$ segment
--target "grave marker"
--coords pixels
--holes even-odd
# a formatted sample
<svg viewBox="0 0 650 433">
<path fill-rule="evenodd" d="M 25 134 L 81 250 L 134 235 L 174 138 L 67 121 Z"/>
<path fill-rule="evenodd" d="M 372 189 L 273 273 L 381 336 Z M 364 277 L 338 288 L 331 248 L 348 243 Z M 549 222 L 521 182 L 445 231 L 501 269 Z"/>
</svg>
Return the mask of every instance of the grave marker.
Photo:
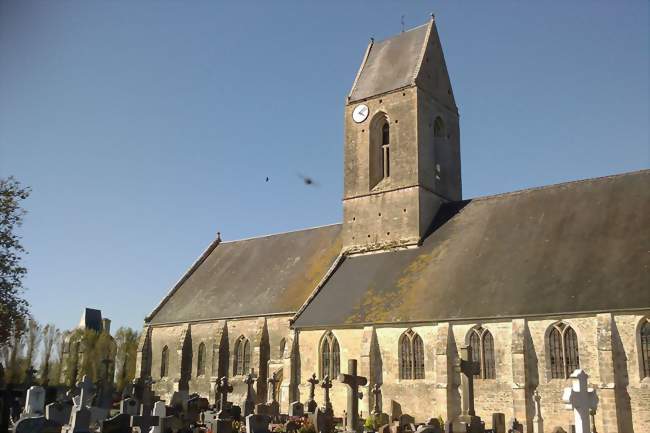
<svg viewBox="0 0 650 433">
<path fill-rule="evenodd" d="M 360 398 L 359 387 L 367 385 L 367 378 L 357 375 L 357 359 L 350 359 L 348 362 L 348 374 L 339 374 L 339 381 L 347 385 L 348 386 L 347 407 L 347 423 L 348 431 L 356 431 L 359 426 L 359 411 L 358 407 Z"/>
<path fill-rule="evenodd" d="M 484 431 L 484 426 L 480 418 L 476 416 L 474 405 L 474 388 L 473 379 L 480 371 L 480 363 L 473 361 L 471 346 L 462 346 L 460 356 L 456 361 L 455 369 L 460 374 L 462 390 L 461 396 L 462 402 L 462 413 L 453 424 L 453 430 L 461 430 L 466 429 L 468 433 L 480 432 Z"/>
<path fill-rule="evenodd" d="M 535 390 L 533 397 L 534 401 L 535 410 L 535 414 L 533 418 L 533 433 L 544 433 L 543 424 L 543 416 L 542 418 L 540 403 L 541 397 L 538 390 Z"/>
<path fill-rule="evenodd" d="M 566 404 L 566 409 L 573 410 L 575 423 L 575 433 L 590 433 L 590 410 L 596 411 L 598 402 L 598 398 L 595 391 L 589 387 L 587 382 L 588 376 L 582 369 L 577 369 L 571 374 L 572 386 L 564 389 L 563 400 Z"/>
<path fill-rule="evenodd" d="M 327 374 L 323 379 L 321 385 L 324 391 L 324 413 L 329 414 L 327 415 L 333 416 L 333 409 L 330 398 L 330 390 L 333 385 L 331 380 Z"/>
<path fill-rule="evenodd" d="M 317 378 L 315 372 L 308 381 L 310 385 L 309 398 L 307 402 L 307 411 L 311 413 L 315 412 L 318 406 L 314 398 L 315 396 L 315 386 L 320 382 Z"/>
<path fill-rule="evenodd" d="M 40 416 L 44 415 L 45 399 L 45 391 L 42 387 L 38 386 L 31 386 L 27 391 L 25 404 L 24 415 L 29 416 Z"/>
</svg>

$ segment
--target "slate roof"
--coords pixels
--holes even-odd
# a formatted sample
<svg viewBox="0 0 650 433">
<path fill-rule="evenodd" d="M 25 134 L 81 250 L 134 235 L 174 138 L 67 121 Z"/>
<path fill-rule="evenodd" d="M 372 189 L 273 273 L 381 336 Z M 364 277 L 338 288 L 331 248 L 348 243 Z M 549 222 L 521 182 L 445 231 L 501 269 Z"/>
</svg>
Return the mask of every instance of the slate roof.
<svg viewBox="0 0 650 433">
<path fill-rule="evenodd" d="M 346 257 L 294 321 L 295 328 L 324 328 L 332 326 L 409 322 L 428 322 L 460 319 L 493 318 L 650 308 L 650 170 L 562 184 L 447 204 L 440 211 L 431 233 L 417 249 Z"/>
<path fill-rule="evenodd" d="M 426 45 L 428 32 L 434 21 L 430 22 L 379 42 L 374 42 L 370 44 L 365 60 L 361 66 L 354 84 L 349 96 L 349 101 L 355 101 L 405 87 L 414 84 L 417 73 L 422 60 L 422 54 Z"/>
<path fill-rule="evenodd" d="M 230 242 L 214 242 L 181 279 L 167 296 L 146 320 L 152 324 L 158 324 L 213 319 L 269 315 L 285 313 L 291 315 L 297 311 L 330 268 L 340 253 L 341 247 L 340 233 L 341 224 Z"/>
<path fill-rule="evenodd" d="M 101 310 L 89 308 L 85 308 L 80 320 L 79 327 L 81 328 L 94 330 L 98 332 L 102 330 L 102 317 Z"/>
</svg>

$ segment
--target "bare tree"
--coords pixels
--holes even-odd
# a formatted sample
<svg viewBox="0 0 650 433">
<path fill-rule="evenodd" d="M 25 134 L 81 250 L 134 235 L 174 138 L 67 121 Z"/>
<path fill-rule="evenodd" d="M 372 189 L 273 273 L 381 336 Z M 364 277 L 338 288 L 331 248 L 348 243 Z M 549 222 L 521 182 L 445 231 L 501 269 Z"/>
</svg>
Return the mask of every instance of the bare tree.
<svg viewBox="0 0 650 433">
<path fill-rule="evenodd" d="M 33 368 L 34 357 L 42 338 L 42 328 L 35 319 L 30 319 L 27 324 L 27 327 L 25 337 L 26 348 L 25 367 L 27 369 Z"/>
<path fill-rule="evenodd" d="M 53 324 L 47 324 L 43 330 L 43 354 L 41 365 L 41 380 L 44 386 L 50 382 L 51 370 L 52 355 L 56 345 L 60 343 L 60 330 Z"/>
<path fill-rule="evenodd" d="M 11 327 L 8 334 L 9 336 L 9 348 L 7 357 L 6 378 L 7 383 L 20 383 L 22 380 L 24 371 L 21 367 L 23 358 L 22 354 L 23 352 L 24 334 L 25 332 L 22 320 L 17 320 L 11 324 Z"/>
</svg>

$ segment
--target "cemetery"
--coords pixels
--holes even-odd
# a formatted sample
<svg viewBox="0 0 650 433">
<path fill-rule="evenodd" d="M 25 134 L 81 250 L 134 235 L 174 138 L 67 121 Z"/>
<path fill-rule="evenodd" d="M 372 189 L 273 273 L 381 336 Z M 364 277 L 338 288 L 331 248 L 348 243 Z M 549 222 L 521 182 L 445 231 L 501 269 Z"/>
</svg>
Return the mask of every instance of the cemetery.
<svg viewBox="0 0 650 433">
<path fill-rule="evenodd" d="M 244 181 L 237 164 L 210 161 L 199 152 L 156 154 L 161 160 L 197 164 L 191 176 L 169 169 L 184 182 L 141 175 L 162 202 L 174 197 L 174 215 L 152 209 L 143 216 L 124 205 L 124 221 L 162 244 L 152 247 L 125 234 L 120 245 L 92 262 L 105 273 L 88 271 L 88 282 L 138 330 L 122 326 L 112 333 L 110 320 L 96 308 L 84 308 L 78 327 L 64 331 L 37 323 L 20 293 L 27 270 L 19 260 L 25 251 L 15 233 L 24 213 L 20 203 L 31 191 L 12 178 L 0 179 L 1 228 L 0 343 L 0 433 L 650 433 L 650 170 L 646 169 L 512 190 L 467 198 L 461 174 L 461 117 L 456 97 L 476 92 L 475 83 L 454 92 L 436 16 L 430 13 L 420 25 L 395 31 L 357 46 L 360 63 L 350 77 L 341 111 L 342 198 L 340 222 L 236 240 L 222 238 L 222 228 L 211 228 L 203 250 L 164 288 L 150 277 L 170 277 L 145 259 L 154 250 L 169 252 L 175 267 L 186 252 L 177 247 L 198 217 L 193 209 L 207 207 L 204 219 L 219 225 L 233 199 L 214 193 L 187 205 L 184 197 L 217 174 L 227 176 L 229 185 Z M 278 152 L 285 140 L 275 127 L 293 129 L 269 100 L 271 115 L 258 116 L 271 123 L 264 127 L 252 116 L 263 103 L 247 105 L 241 114 L 190 82 L 180 81 L 178 92 L 201 93 L 211 108 L 204 113 L 182 113 L 189 120 L 213 115 L 218 107 L 230 134 L 265 129 L 265 148 Z M 232 155 L 259 158 L 272 173 L 256 173 L 262 186 L 227 187 L 240 202 L 290 205 L 285 189 L 269 193 L 272 177 L 286 169 L 286 154 L 265 154 L 236 142 L 245 153 Z M 486 142 L 467 147 L 481 159 L 502 139 L 481 131 L 485 126 L 506 125 L 501 133 L 516 130 L 510 119 L 480 117 L 500 112 L 486 99 L 483 114 L 467 116 L 485 122 L 467 129 Z M 269 77 L 254 69 L 240 82 L 205 86 L 217 92 L 252 90 Z M 65 292 L 51 290 L 36 300 L 50 304 L 45 311 L 59 314 Z M 133 276 L 129 296 L 113 296 L 108 284 L 122 285 L 121 265 Z M 328 71 L 305 62 L 295 73 L 323 81 Z M 203 64 L 207 76 L 228 70 L 240 74 L 237 63 Z M 526 83 L 516 90 L 499 88 L 508 106 L 532 86 Z M 259 219 L 269 222 L 277 215 L 294 216 L 293 210 L 274 208 L 273 212 L 260 211 Z M 95 300 L 85 288 L 73 297 L 82 307 Z M 295 92 L 303 112 L 314 88 Z M 140 185 L 116 192 L 113 205 L 140 189 Z M 341 47 L 320 45 L 315 51 L 332 56 Z M 164 91 L 162 106 L 184 107 Z M 543 132 L 557 132 L 551 120 L 539 119 Z M 287 57 L 300 57 L 284 46 L 268 45 Z M 300 174 L 301 187 L 316 188 L 313 178 Z M 169 216 L 173 228 L 148 219 Z M 523 63 L 514 57 L 500 75 Z M 477 171 L 481 176 L 495 164 L 495 157 Z M 517 153 L 533 151 L 516 141 Z M 118 184 L 112 167 L 106 181 Z M 458 61 L 469 54 L 461 52 L 448 57 Z M 148 65 L 147 74 L 167 72 Z M 132 126 L 148 124 L 123 116 Z M 204 48 L 185 51 L 190 59 Z M 537 137 L 538 131 L 518 131 L 523 135 Z M 563 104 L 554 96 L 552 111 Z M 144 101 L 137 91 L 122 91 Z M 259 39 L 251 51 L 260 56 Z M 283 57 L 262 51 L 273 61 Z M 138 61 L 148 57 L 133 50 Z"/>
</svg>

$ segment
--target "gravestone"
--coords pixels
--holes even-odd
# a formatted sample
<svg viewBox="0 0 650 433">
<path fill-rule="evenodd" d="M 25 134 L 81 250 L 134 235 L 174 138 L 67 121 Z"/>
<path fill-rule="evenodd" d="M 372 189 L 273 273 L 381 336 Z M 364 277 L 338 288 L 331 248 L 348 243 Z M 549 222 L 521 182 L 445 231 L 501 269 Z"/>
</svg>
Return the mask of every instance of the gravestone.
<svg viewBox="0 0 650 433">
<path fill-rule="evenodd" d="M 13 433 L 40 433 L 43 431 L 46 421 L 44 416 L 24 416 L 19 419 L 15 424 L 12 430 Z"/>
<path fill-rule="evenodd" d="M 391 422 L 392 421 L 397 420 L 402 413 L 401 406 L 399 403 L 394 400 L 390 399 L 390 410 L 389 414 Z"/>
<path fill-rule="evenodd" d="M 507 432 L 510 433 L 524 433 L 523 426 L 516 418 L 512 418 L 509 422 L 508 425 Z"/>
<path fill-rule="evenodd" d="M 330 416 L 333 416 L 333 409 L 330 398 L 330 390 L 333 385 L 331 380 L 327 374 L 323 379 L 321 385 L 324 391 L 324 412 Z"/>
<path fill-rule="evenodd" d="M 541 407 L 540 405 L 541 397 L 538 391 L 539 390 L 535 390 L 533 397 L 534 400 L 535 414 L 533 418 L 533 433 L 544 433 L 543 424 L 543 418 L 541 412 Z"/>
<path fill-rule="evenodd" d="M 438 419 L 434 418 L 430 418 L 427 424 L 420 425 L 416 431 L 416 433 L 443 433 L 443 427 Z"/>
<path fill-rule="evenodd" d="M 255 401 L 253 384 L 255 383 L 255 379 L 252 373 L 249 373 L 244 380 L 244 382 L 247 386 L 247 391 L 245 400 L 244 405 L 244 417 L 254 413 L 255 405 Z"/>
<path fill-rule="evenodd" d="M 132 416 L 124 413 L 120 413 L 111 418 L 106 419 L 101 422 L 101 433 L 119 433 L 130 432 L 131 429 L 130 424 Z"/>
<path fill-rule="evenodd" d="M 89 409 L 84 406 L 74 407 L 72 411 L 71 416 L 69 423 L 63 426 L 60 433 L 90 433 L 90 418 L 91 414 Z"/>
<path fill-rule="evenodd" d="M 495 433 L 506 433 L 506 427 L 505 414 L 503 413 L 493 413 L 492 416 L 492 428 L 494 432 Z"/>
<path fill-rule="evenodd" d="M 304 416 L 304 406 L 301 402 L 297 401 L 295 401 L 290 404 L 289 408 L 288 415 L 294 417 L 300 417 Z"/>
<path fill-rule="evenodd" d="M 270 410 L 269 406 L 263 403 L 259 403 L 255 405 L 254 414 L 263 415 L 268 415 L 270 414 Z"/>
<path fill-rule="evenodd" d="M 278 416 L 280 413 L 279 402 L 277 401 L 276 390 L 277 392 L 276 385 L 281 381 L 277 378 L 277 374 L 275 371 L 267 381 L 269 385 L 271 397 L 271 401 L 268 406 L 269 406 L 269 414 L 274 417 Z"/>
<path fill-rule="evenodd" d="M 187 404 L 189 397 L 189 392 L 185 390 L 183 391 L 175 391 L 172 395 L 170 402 L 170 407 L 176 408 L 182 412 L 187 412 Z"/>
<path fill-rule="evenodd" d="M 411 416 L 407 414 L 403 414 L 398 417 L 397 424 L 400 432 L 410 431 L 414 431 L 415 429 L 411 426 L 413 426 L 415 422 L 414 417 Z"/>
<path fill-rule="evenodd" d="M 346 384 L 348 388 L 347 399 L 347 427 L 349 432 L 356 431 L 359 427 L 359 399 L 361 398 L 358 387 L 367 385 L 367 378 L 357 375 L 357 359 L 350 359 L 348 362 L 348 374 L 339 374 L 338 378 L 340 382 Z"/>
<path fill-rule="evenodd" d="M 481 433 L 485 430 L 484 425 L 479 417 L 476 416 L 474 405 L 474 388 L 473 379 L 480 371 L 480 363 L 473 361 L 471 346 L 463 346 L 461 349 L 460 358 L 456 360 L 455 371 L 460 374 L 462 390 L 461 396 L 462 404 L 462 413 L 454 422 L 452 427 L 454 431 L 467 431 L 467 433 Z"/>
<path fill-rule="evenodd" d="M 120 402 L 120 413 L 131 415 L 138 415 L 140 410 L 140 405 L 136 398 L 128 397 Z"/>
<path fill-rule="evenodd" d="M 45 418 L 50 421 L 59 425 L 64 425 L 70 420 L 71 412 L 73 407 L 72 402 L 69 401 L 65 402 L 56 402 L 48 404 L 45 409 Z"/>
<path fill-rule="evenodd" d="M 138 427 L 141 433 L 149 433 L 151 427 L 158 426 L 159 422 L 158 416 L 153 415 L 147 411 L 143 408 L 140 415 L 131 416 L 131 420 L 130 427 Z"/>
<path fill-rule="evenodd" d="M 77 387 L 80 391 L 78 398 L 75 402 L 75 406 L 86 407 L 91 406 L 92 402 L 93 394 L 92 394 L 95 388 L 93 383 L 87 375 L 84 375 L 81 381 L 77 383 Z"/>
<path fill-rule="evenodd" d="M 566 404 L 565 408 L 569 410 L 573 410 L 574 415 L 575 429 L 575 433 L 590 433 L 590 410 L 596 411 L 598 402 L 598 398 L 595 391 L 589 387 L 587 382 L 588 376 L 582 369 L 577 369 L 569 376 L 572 381 L 572 386 L 564 389 L 563 400 Z"/>
<path fill-rule="evenodd" d="M 26 416 L 44 416 L 45 398 L 45 391 L 42 387 L 38 386 L 31 386 L 27 391 L 25 404 L 25 408 L 23 414 Z"/>
<path fill-rule="evenodd" d="M 334 420 L 331 414 L 325 412 L 318 407 L 314 413 L 308 412 L 308 416 L 310 421 L 313 425 L 316 432 L 319 433 L 330 433 L 334 431 Z"/>
<path fill-rule="evenodd" d="M 315 372 L 308 381 L 310 385 L 309 398 L 307 402 L 307 412 L 314 413 L 318 406 L 314 398 L 315 396 L 315 386 L 320 382 L 317 378 Z"/>
<path fill-rule="evenodd" d="M 269 416 L 265 415 L 256 414 L 252 414 L 245 417 L 246 433 L 270 433 L 269 426 L 270 420 Z"/>
</svg>

